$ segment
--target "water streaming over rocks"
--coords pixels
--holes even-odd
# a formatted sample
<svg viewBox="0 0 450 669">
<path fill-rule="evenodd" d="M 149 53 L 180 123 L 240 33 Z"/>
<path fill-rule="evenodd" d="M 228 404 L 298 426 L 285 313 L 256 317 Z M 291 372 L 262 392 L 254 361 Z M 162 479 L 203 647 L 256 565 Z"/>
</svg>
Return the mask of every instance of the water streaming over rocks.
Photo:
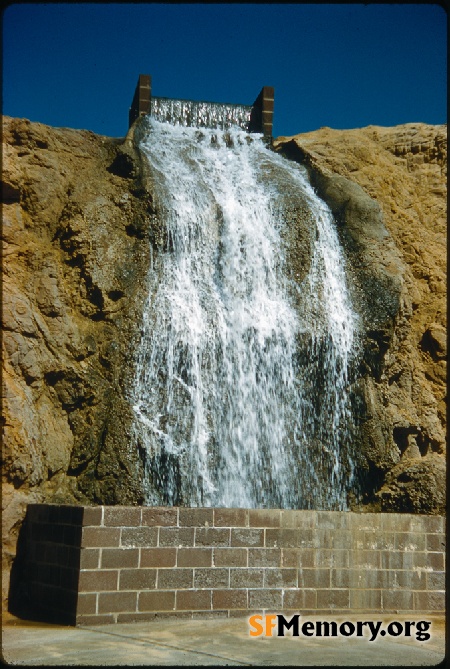
<svg viewBox="0 0 450 669">
<path fill-rule="evenodd" d="M 357 320 L 347 293 L 344 263 L 331 213 L 313 191 L 302 168 L 267 149 L 260 135 L 250 136 L 236 126 L 226 132 L 165 124 L 147 117 L 141 147 L 151 167 L 157 212 L 165 219 L 165 250 L 156 254 L 148 275 L 148 299 L 144 314 L 132 401 L 136 417 L 134 428 L 136 442 L 146 459 L 148 503 L 200 506 L 345 509 L 354 480 L 349 392 L 349 369 L 355 354 Z M 300 250 L 294 270 L 292 258 L 292 240 L 296 236 Z"/>
</svg>

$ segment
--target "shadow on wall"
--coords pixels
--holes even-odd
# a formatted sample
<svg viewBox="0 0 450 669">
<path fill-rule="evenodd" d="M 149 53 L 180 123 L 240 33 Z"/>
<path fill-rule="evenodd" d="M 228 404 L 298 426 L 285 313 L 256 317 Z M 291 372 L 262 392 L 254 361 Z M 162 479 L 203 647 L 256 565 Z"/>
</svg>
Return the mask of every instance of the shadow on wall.
<svg viewBox="0 0 450 669">
<path fill-rule="evenodd" d="M 80 507 L 41 504 L 28 506 L 27 512 L 18 537 L 16 557 L 12 565 L 9 594 L 9 611 L 17 617 L 44 622 L 72 625 L 76 622 L 82 524 L 84 509 Z"/>
<path fill-rule="evenodd" d="M 28 507 L 26 519 L 22 529 L 11 581 L 11 613 L 25 619 L 69 625 L 91 625 L 116 623 L 149 622 L 160 617 L 210 615 L 243 616 L 268 610 L 301 611 L 306 614 L 347 612 L 417 614 L 445 612 L 445 573 L 444 569 L 445 531 L 444 517 L 403 514 L 360 514 L 352 512 L 170 507 L 116 506 L 81 506 L 33 504 Z"/>
</svg>

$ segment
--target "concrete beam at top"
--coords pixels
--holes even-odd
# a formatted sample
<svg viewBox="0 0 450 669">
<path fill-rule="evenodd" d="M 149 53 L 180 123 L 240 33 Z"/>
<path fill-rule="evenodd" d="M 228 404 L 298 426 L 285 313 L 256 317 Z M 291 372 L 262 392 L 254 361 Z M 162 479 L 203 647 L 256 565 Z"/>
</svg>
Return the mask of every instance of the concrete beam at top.
<svg viewBox="0 0 450 669">
<path fill-rule="evenodd" d="M 151 103 L 151 76 L 140 74 L 133 98 L 132 104 L 129 110 L 129 128 L 136 121 L 138 117 L 150 113 Z"/>
<path fill-rule="evenodd" d="M 264 86 L 253 104 L 249 126 L 249 131 L 254 132 L 263 133 L 265 139 L 271 141 L 272 136 L 274 101 L 274 88 L 269 86 Z"/>
<path fill-rule="evenodd" d="M 262 90 L 262 128 L 263 134 L 265 138 L 272 138 L 273 117 L 274 103 L 274 87 L 265 86 Z"/>
<path fill-rule="evenodd" d="M 248 131 L 253 132 L 262 133 L 265 139 L 272 142 L 273 113 L 274 107 L 274 88 L 270 86 L 264 86 L 252 106 Z M 151 113 L 151 76 L 140 74 L 133 98 L 132 104 L 129 110 L 129 128 L 141 116 Z"/>
</svg>

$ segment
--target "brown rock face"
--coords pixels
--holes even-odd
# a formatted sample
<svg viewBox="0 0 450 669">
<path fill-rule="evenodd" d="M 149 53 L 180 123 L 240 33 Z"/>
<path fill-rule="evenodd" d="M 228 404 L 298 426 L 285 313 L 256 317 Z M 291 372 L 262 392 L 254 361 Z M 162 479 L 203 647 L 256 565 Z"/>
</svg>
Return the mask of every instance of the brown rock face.
<svg viewBox="0 0 450 669">
<path fill-rule="evenodd" d="M 3 413 L 4 417 L 3 470 L 3 529 L 7 571 L 15 550 L 15 540 L 28 501 L 68 502 L 137 503 L 142 499 L 139 455 L 129 451 L 130 407 L 126 399 L 127 377 L 133 370 L 133 344 L 140 321 L 149 253 L 148 232 L 153 215 L 150 196 L 139 180 L 139 161 L 132 149 L 113 140 L 82 131 L 51 128 L 24 120 L 5 118 L 3 129 L 3 173 L 2 177 L 4 262 L 3 307 Z"/>
<path fill-rule="evenodd" d="M 384 510 L 430 513 L 445 512 L 444 460 L 446 411 L 446 171 L 447 148 L 446 126 L 409 124 L 391 128 L 371 127 L 345 131 L 323 128 L 317 131 L 275 141 L 275 149 L 306 165 L 317 192 L 330 206 L 336 218 L 353 279 L 355 301 L 363 315 L 364 349 L 361 378 L 355 392 L 359 405 L 360 435 L 365 503 Z"/>
<path fill-rule="evenodd" d="M 146 292 L 146 276 L 150 261 L 150 247 L 156 255 L 163 239 L 161 222 L 152 202 L 151 182 L 130 137 L 124 142 L 76 130 L 51 128 L 21 119 L 4 118 L 3 135 L 3 383 L 3 495 L 4 597 L 7 593 L 9 569 L 14 556 L 18 533 L 28 502 L 135 504 L 142 502 L 142 457 L 130 449 L 131 410 L 127 395 Z M 446 128 L 416 124 L 389 128 L 372 127 L 349 131 L 322 130 L 276 141 L 276 147 L 307 166 L 314 186 L 334 211 L 350 269 L 355 300 L 363 319 L 363 355 L 353 394 L 359 417 L 359 443 L 365 504 L 374 509 L 435 513 L 444 511 L 444 455 L 446 352 L 446 202 L 445 198 Z M 305 235 L 294 226 L 300 205 L 291 202 L 292 229 L 287 238 L 291 266 L 306 272 Z"/>
</svg>

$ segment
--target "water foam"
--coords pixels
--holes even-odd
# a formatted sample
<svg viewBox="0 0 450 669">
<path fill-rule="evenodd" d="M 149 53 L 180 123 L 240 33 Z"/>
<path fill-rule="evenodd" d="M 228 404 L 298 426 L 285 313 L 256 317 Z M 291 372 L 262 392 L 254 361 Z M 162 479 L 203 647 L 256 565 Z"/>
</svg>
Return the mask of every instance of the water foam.
<svg viewBox="0 0 450 669">
<path fill-rule="evenodd" d="M 148 278 L 149 294 L 144 313 L 132 400 L 135 412 L 135 439 L 146 454 L 148 503 L 201 506 L 346 509 L 347 496 L 354 482 L 351 448 L 351 414 L 348 393 L 348 371 L 354 352 L 357 321 L 347 293 L 344 261 L 330 210 L 314 193 L 302 168 L 268 150 L 260 136 L 250 136 L 235 126 L 224 135 L 211 129 L 167 125 L 149 117 L 141 148 L 151 166 L 155 187 L 155 204 L 166 225 L 165 250 L 156 254 Z M 297 282 L 287 276 L 283 200 L 277 186 L 277 174 L 291 193 L 301 193 L 315 226 L 311 265 L 303 281 Z"/>
<path fill-rule="evenodd" d="M 237 126 L 247 131 L 250 120 L 252 106 L 232 104 L 221 104 L 209 102 L 194 101 L 155 97 L 151 101 L 151 115 L 153 119 L 162 122 L 169 122 L 174 125 L 181 125 L 187 127 L 218 129 L 225 130 Z"/>
</svg>

